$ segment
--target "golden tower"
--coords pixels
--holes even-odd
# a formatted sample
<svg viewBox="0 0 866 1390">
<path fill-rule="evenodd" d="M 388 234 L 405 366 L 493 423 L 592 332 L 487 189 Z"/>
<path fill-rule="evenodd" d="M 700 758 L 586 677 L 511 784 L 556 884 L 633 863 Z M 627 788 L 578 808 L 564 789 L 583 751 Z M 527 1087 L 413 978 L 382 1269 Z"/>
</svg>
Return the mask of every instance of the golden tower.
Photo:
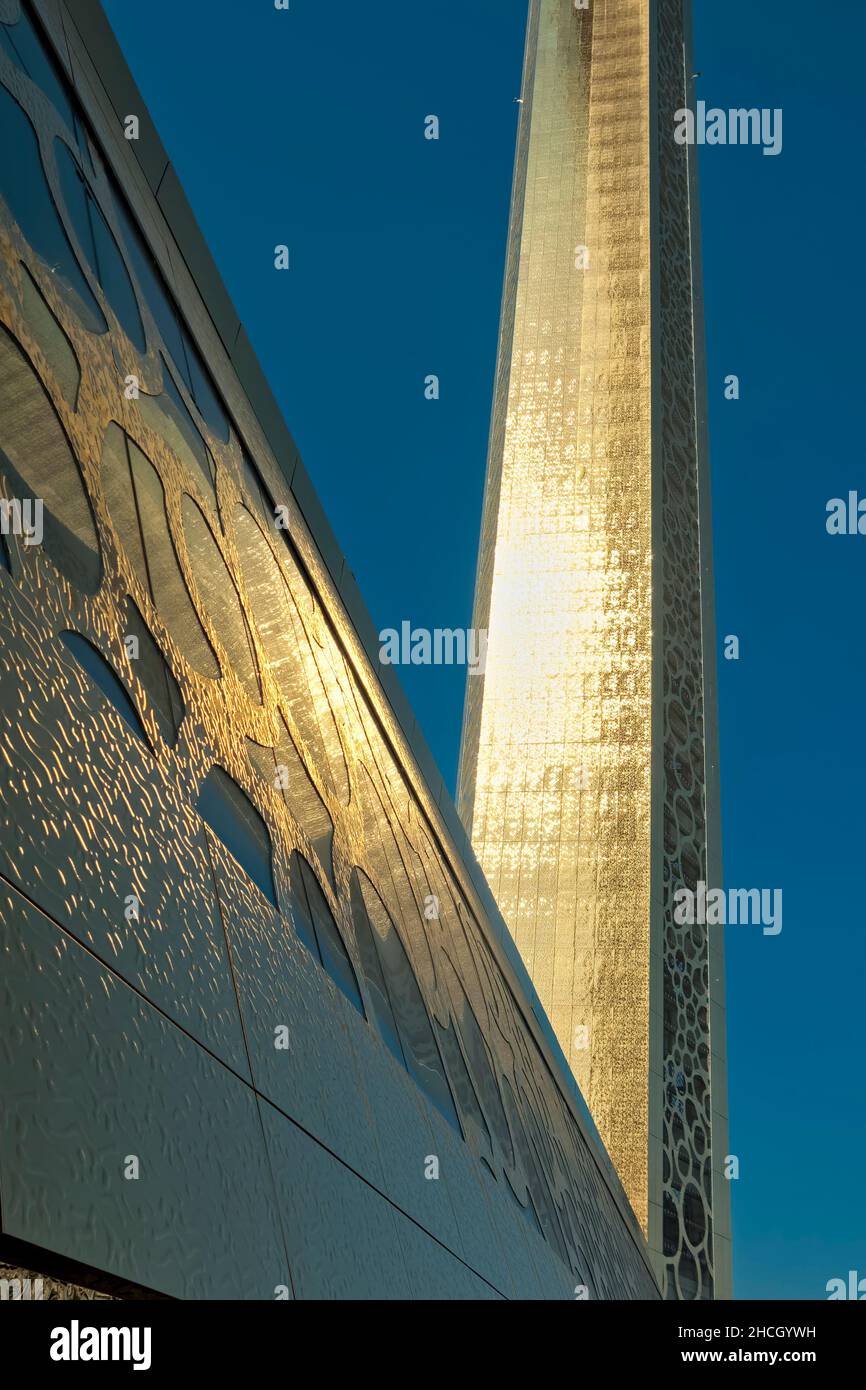
<svg viewBox="0 0 866 1390">
<path fill-rule="evenodd" d="M 486 668 L 468 680 L 457 802 L 474 848 L 645 1232 L 669 1298 L 730 1297 L 730 1246 L 722 942 L 672 920 L 675 888 L 721 881 L 709 493 L 694 150 L 674 142 L 674 111 L 691 104 L 689 0 L 531 0 L 473 624 L 488 631 Z"/>
</svg>

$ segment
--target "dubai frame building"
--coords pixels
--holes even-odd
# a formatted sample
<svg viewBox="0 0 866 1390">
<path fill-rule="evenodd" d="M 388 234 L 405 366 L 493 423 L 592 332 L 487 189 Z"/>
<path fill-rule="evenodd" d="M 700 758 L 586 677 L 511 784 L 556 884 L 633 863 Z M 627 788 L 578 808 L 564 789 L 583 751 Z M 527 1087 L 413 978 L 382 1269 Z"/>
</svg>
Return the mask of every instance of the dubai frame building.
<svg viewBox="0 0 866 1390">
<path fill-rule="evenodd" d="M 721 883 L 712 564 L 695 150 L 674 141 L 675 111 L 692 106 L 690 0 L 531 0 L 473 625 L 487 632 L 486 671 L 468 682 L 457 803 L 475 851 L 642 1226 L 668 1298 L 731 1297 L 724 990 L 722 943 L 703 926 L 677 926 L 671 906 L 677 888 Z"/>
</svg>

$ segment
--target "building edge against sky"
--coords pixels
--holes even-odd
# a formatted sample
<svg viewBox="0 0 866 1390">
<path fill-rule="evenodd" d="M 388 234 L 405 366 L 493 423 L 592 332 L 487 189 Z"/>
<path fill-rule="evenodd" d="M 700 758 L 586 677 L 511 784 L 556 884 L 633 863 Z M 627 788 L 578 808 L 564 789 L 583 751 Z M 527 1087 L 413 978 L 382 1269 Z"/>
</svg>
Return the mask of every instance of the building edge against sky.
<svg viewBox="0 0 866 1390">
<path fill-rule="evenodd" d="M 5 1123 L 0 1131 L 0 1260 L 73 1282 L 187 1297 L 353 1296 L 572 1297 L 579 1281 L 595 1296 L 657 1297 L 647 1249 L 620 1184 L 395 678 L 377 665 L 378 639 L 99 4 L 0 0 L 0 113 L 8 136 L 0 230 L 0 390 L 0 464 L 7 496 L 46 498 L 44 546 L 4 535 L 0 582 L 6 636 L 0 690 L 4 742 L 17 751 L 1 787 L 0 928 L 4 1025 L 12 1030 L 0 1048 Z M 273 1036 L 299 1018 L 308 1026 L 298 1049 L 280 1057 Z M 272 535 L 274 496 L 289 507 L 288 535 Z M 425 884 L 442 909 L 433 926 L 421 915 Z M 438 1182 L 423 1174 L 430 1154 L 443 1157 Z M 138 140 L 122 137 L 128 113 L 138 116 Z M 71 87 L 51 67 L 51 48 Z"/>
<path fill-rule="evenodd" d="M 457 808 L 649 1241 L 669 1297 L 731 1297 L 730 1198 L 723 1167 L 728 1145 L 723 953 L 720 937 L 672 922 L 674 889 L 721 882 L 714 617 L 696 160 L 694 149 L 673 142 L 674 111 L 692 104 L 691 20 L 689 0 L 623 0 L 576 10 L 570 0 L 530 0 L 529 16 L 473 623 L 489 632 L 485 671 L 467 684 Z"/>
</svg>

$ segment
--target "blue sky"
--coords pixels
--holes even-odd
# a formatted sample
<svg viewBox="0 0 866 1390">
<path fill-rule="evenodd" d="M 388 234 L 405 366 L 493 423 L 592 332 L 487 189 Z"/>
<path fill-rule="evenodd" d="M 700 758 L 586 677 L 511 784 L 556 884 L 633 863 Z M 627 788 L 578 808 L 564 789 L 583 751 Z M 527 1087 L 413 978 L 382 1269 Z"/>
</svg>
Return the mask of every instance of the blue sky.
<svg viewBox="0 0 866 1390">
<path fill-rule="evenodd" d="M 725 875 L 729 887 L 782 887 L 785 925 L 777 938 L 741 926 L 727 932 L 731 1139 L 742 1173 L 733 1187 L 735 1286 L 738 1297 L 822 1299 L 828 1278 L 866 1271 L 863 1044 L 864 928 L 863 900 L 866 672 L 862 617 L 866 537 L 829 537 L 824 526 L 827 499 L 866 489 L 863 447 L 862 55 L 866 49 L 866 11 L 859 0 L 834 0 L 831 24 L 811 0 L 695 0 L 696 94 L 710 105 L 783 108 L 783 151 L 776 159 L 749 148 L 704 148 L 701 181 L 719 635 L 739 635 L 740 661 L 719 663 Z M 377 626 L 467 627 L 470 621 L 527 0 L 378 0 L 377 5 L 295 0 L 286 14 L 265 1 L 179 6 L 175 0 L 103 2 Z M 464 674 L 455 668 L 404 668 L 406 691 L 448 784 L 455 786 Z M 722 383 L 728 372 L 740 376 L 741 400 L 725 402 Z M 291 272 L 272 270 L 276 243 L 291 247 Z M 422 139 L 426 114 L 441 117 L 440 141 Z M 440 375 L 441 400 L 424 401 L 426 374 Z"/>
</svg>

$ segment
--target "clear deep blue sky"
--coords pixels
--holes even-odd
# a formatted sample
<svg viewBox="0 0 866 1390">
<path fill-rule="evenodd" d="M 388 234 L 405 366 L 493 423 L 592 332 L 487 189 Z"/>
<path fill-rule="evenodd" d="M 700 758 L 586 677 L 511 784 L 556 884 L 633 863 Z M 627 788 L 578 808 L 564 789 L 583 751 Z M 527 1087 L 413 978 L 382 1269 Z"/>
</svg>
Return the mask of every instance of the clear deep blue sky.
<svg viewBox="0 0 866 1390">
<path fill-rule="evenodd" d="M 784 147 L 777 159 L 743 148 L 704 149 L 701 164 L 718 627 L 741 638 L 741 659 L 719 665 L 725 871 L 729 887 L 782 887 L 785 925 L 777 938 L 743 926 L 727 932 L 731 1145 L 742 1166 L 733 1194 L 736 1293 L 740 1297 L 822 1299 L 828 1278 L 866 1271 L 864 1188 L 864 824 L 866 673 L 863 614 L 866 537 L 828 537 L 824 525 L 827 499 L 866 489 L 863 449 L 863 75 L 866 11 L 861 1 L 695 0 L 697 94 L 711 105 L 782 107 Z M 208 2 L 104 0 L 105 7 L 377 625 L 469 626 L 527 0 L 292 0 L 289 13 L 275 12 L 270 0 Z M 454 668 L 416 667 L 404 671 L 406 690 L 446 780 L 454 789 L 464 676 Z M 721 379 L 731 371 L 741 378 L 741 400 L 725 402 Z M 274 244 L 291 246 L 292 271 L 273 271 Z M 422 139 L 428 112 L 442 120 L 438 144 Z M 423 378 L 441 377 L 441 401 L 424 401 Z"/>
</svg>

